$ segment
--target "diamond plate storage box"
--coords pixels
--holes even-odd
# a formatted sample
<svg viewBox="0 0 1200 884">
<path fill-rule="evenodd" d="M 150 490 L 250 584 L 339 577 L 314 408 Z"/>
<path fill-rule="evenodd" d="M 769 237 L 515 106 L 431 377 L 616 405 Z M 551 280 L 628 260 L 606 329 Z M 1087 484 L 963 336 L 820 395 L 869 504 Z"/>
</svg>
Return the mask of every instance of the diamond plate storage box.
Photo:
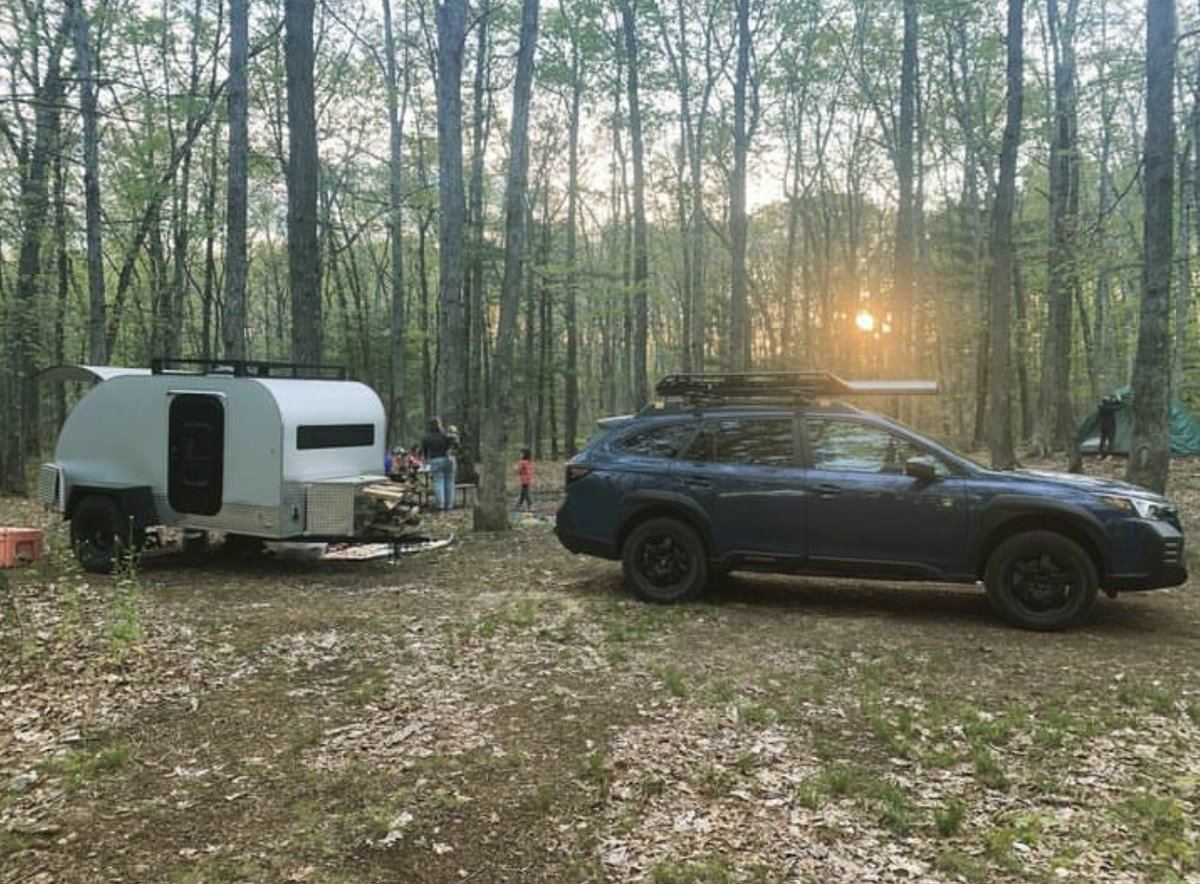
<svg viewBox="0 0 1200 884">
<path fill-rule="evenodd" d="M 32 563 L 43 555 L 43 534 L 41 530 L 15 527 L 0 527 L 0 567 L 12 567 L 16 565 Z"/>
</svg>

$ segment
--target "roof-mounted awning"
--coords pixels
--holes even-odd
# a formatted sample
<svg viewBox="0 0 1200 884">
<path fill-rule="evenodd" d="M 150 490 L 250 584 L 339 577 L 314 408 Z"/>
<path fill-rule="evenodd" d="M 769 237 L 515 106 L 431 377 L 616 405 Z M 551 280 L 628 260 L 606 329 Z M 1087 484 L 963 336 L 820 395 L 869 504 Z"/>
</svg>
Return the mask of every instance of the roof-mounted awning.
<svg viewBox="0 0 1200 884">
<path fill-rule="evenodd" d="M 846 381 L 831 373 L 819 371 L 796 371 L 792 372 L 706 373 L 669 375 L 660 380 L 655 389 L 657 395 L 664 398 L 680 398 L 691 401 L 750 400 L 788 400 L 859 395 L 928 395 L 938 392 L 938 382 L 931 380 Z"/>
</svg>

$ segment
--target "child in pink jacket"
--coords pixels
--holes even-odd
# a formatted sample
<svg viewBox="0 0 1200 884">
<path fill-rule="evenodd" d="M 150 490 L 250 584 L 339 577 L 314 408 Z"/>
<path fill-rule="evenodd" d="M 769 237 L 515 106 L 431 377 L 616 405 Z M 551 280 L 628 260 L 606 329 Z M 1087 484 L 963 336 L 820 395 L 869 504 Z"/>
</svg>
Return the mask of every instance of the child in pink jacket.
<svg viewBox="0 0 1200 884">
<path fill-rule="evenodd" d="M 523 448 L 515 470 L 520 486 L 520 492 L 517 504 L 518 508 L 526 512 L 532 512 L 532 502 L 530 490 L 533 479 L 533 465 L 530 448 Z"/>
</svg>

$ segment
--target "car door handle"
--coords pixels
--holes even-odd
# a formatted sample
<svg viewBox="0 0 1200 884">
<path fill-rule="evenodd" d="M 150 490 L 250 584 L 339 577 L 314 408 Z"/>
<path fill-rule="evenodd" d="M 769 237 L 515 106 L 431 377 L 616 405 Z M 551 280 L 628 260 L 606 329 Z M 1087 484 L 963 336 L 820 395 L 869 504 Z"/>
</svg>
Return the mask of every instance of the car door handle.
<svg viewBox="0 0 1200 884">
<path fill-rule="evenodd" d="M 831 484 L 824 484 L 816 486 L 815 490 L 821 499 L 831 499 L 840 495 L 841 491 L 841 487 Z"/>
<path fill-rule="evenodd" d="M 699 477 L 690 477 L 683 477 L 684 484 L 691 487 L 702 488 L 707 488 L 711 487 L 711 481 L 707 479 Z"/>
</svg>

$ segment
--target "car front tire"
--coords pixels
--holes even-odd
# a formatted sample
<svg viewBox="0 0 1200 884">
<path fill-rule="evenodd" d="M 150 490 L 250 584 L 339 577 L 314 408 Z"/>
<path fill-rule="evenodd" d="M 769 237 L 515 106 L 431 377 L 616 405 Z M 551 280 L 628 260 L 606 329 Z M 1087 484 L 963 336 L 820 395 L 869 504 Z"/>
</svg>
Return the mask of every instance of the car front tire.
<svg viewBox="0 0 1200 884">
<path fill-rule="evenodd" d="M 696 597 L 705 587 L 708 577 L 707 555 L 703 543 L 695 531 L 685 523 L 675 518 L 654 518 L 640 524 L 630 533 L 623 546 L 622 555 L 623 570 L 626 582 L 637 597 L 645 601 L 660 603 L 678 602 Z"/>
<path fill-rule="evenodd" d="M 989 558 L 985 576 L 985 584 L 989 601 L 998 614 L 1012 624 L 1022 628 L 1043 631 L 1063 630 L 1084 620 L 1092 610 L 1097 598 L 1098 580 L 1095 566 L 1088 554 L 1076 543 L 1063 535 L 1050 531 L 1029 531 L 1015 535 L 999 544 Z"/>
</svg>

